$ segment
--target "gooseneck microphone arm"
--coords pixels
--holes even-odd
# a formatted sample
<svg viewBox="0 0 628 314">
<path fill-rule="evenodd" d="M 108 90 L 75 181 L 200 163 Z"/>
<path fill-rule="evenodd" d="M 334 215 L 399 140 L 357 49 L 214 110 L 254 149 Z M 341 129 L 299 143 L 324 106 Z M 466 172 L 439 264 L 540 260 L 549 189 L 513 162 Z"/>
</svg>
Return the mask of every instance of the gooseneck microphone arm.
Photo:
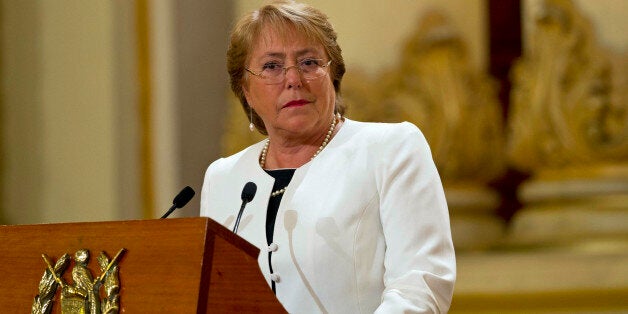
<svg viewBox="0 0 628 314">
<path fill-rule="evenodd" d="M 237 216 L 235 224 L 233 230 L 234 233 L 237 233 L 241 217 L 243 213 L 245 207 L 254 197 L 256 193 L 257 187 L 255 183 L 251 182 L 247 182 L 244 186 L 241 195 L 242 203 Z"/>
<path fill-rule="evenodd" d="M 167 212 L 163 215 L 162 215 L 160 219 L 163 219 L 169 216 L 174 210 L 178 208 L 182 208 L 184 206 L 192 199 L 195 194 L 195 192 L 191 187 L 187 186 L 181 190 L 173 200 L 173 204 Z"/>
</svg>

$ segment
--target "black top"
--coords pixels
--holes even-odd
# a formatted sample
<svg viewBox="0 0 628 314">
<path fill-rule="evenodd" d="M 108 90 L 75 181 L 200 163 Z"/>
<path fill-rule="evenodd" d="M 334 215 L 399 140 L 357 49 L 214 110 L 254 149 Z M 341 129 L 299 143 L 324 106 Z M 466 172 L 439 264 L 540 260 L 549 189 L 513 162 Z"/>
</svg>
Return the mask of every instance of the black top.
<svg viewBox="0 0 628 314">
<path fill-rule="evenodd" d="M 283 194 L 270 197 L 267 209 L 266 224 L 266 231 L 267 245 L 270 245 L 273 241 L 274 227 L 277 214 Z M 287 187 L 293 176 L 296 169 L 281 169 L 277 170 L 264 170 L 275 179 L 272 191 L 276 191 Z M 273 273 L 272 262 L 272 252 L 268 252 L 268 261 L 271 275 Z M 271 284 L 272 291 L 276 294 L 276 286 L 273 280 Z"/>
<path fill-rule="evenodd" d="M 273 240 L 273 234 L 275 222 L 278 210 L 283 194 L 275 196 L 271 196 L 268 205 L 267 209 L 266 224 L 266 236 L 268 246 Z M 275 180 L 272 190 L 273 192 L 284 188 L 288 185 L 292 178 L 294 174 L 296 169 L 281 169 L 277 170 L 265 170 L 268 174 L 272 176 Z"/>
</svg>

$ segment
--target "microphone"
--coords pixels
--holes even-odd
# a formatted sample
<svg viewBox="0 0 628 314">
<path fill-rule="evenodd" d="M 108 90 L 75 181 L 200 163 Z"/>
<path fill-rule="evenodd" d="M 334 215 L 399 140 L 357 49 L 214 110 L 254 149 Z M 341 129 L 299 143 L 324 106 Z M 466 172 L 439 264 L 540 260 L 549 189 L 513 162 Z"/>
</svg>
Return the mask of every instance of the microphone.
<svg viewBox="0 0 628 314">
<path fill-rule="evenodd" d="M 247 182 L 244 186 L 241 194 L 242 204 L 239 211 L 233 230 L 234 233 L 237 233 L 237 231 L 243 211 L 247 203 L 251 201 L 254 197 L 256 193 L 257 187 L 255 183 L 251 182 Z"/>
<path fill-rule="evenodd" d="M 182 208 L 184 206 L 192 199 L 195 194 L 195 192 L 191 187 L 187 186 L 181 190 L 173 200 L 173 204 L 170 208 L 160 219 L 163 219 L 169 216 L 174 210 L 178 208 Z"/>
</svg>

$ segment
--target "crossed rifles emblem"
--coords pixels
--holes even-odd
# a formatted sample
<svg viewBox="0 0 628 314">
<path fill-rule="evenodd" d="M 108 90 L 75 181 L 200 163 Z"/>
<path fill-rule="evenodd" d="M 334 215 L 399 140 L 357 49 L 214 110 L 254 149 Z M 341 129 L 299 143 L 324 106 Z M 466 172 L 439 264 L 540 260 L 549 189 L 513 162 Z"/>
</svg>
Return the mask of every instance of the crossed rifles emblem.
<svg viewBox="0 0 628 314">
<path fill-rule="evenodd" d="M 101 272 L 99 276 L 95 278 L 87 267 L 89 260 L 89 251 L 85 249 L 78 250 L 74 255 L 75 264 L 72 270 L 72 284 L 67 283 L 61 276 L 68 266 L 71 259 L 67 252 L 53 264 L 46 254 L 41 255 L 47 267 L 39 284 L 39 293 L 34 299 L 32 307 L 32 314 L 48 314 L 52 309 L 53 301 L 57 288 L 61 287 L 61 310 L 63 314 L 77 313 L 94 314 L 114 314 L 119 312 L 119 292 L 120 286 L 118 274 L 118 262 L 126 250 L 122 248 L 111 261 L 105 252 L 101 252 L 97 259 Z M 101 298 L 100 287 L 104 287 L 104 297 Z"/>
</svg>

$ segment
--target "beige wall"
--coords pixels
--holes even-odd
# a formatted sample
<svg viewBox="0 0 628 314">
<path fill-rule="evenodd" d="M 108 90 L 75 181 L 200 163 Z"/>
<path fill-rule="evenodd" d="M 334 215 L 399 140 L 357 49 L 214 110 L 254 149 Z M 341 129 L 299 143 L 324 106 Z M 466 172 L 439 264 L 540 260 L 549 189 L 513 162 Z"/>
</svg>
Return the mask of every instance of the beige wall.
<svg viewBox="0 0 628 314">
<path fill-rule="evenodd" d="M 87 2 L 76 0 L 68 1 L 62 6 L 53 1 L 41 1 L 41 37 L 42 65 L 41 74 L 42 88 L 40 92 L 42 101 L 43 171 L 41 178 L 44 189 L 35 193 L 42 193 L 42 221 L 73 221 L 88 217 L 92 220 L 108 220 L 116 218 L 112 210 L 117 201 L 115 190 L 115 166 L 114 119 L 113 42 L 113 10 L 111 2 L 101 1 Z"/>
<path fill-rule="evenodd" d="M 154 173 L 155 203 L 166 205 L 170 204 L 181 178 L 177 167 L 181 162 L 178 155 L 173 153 L 180 149 L 177 141 L 176 110 L 175 88 L 176 70 L 174 28 L 174 4 L 170 1 L 152 1 L 151 12 L 149 21 L 152 31 L 149 38 L 151 55 L 152 81 L 151 97 L 152 101 L 151 139 L 154 144 L 152 148 L 153 160 L 152 172 Z"/>
<path fill-rule="evenodd" d="M 3 76 L 3 168 L 3 216 L 8 222 L 17 223 L 115 219 L 112 209 L 118 200 L 115 191 L 115 146 L 113 142 L 114 127 L 113 28 L 113 9 L 111 3 L 103 1 L 87 3 L 78 0 L 66 2 L 62 7 L 53 1 L 3 1 L 3 60 L 6 66 Z"/>
<path fill-rule="evenodd" d="M 1 122 L 0 159 L 2 163 L 0 169 L 2 189 L 0 191 L 2 217 L 5 223 L 15 221 L 20 222 L 40 221 L 42 203 L 39 197 L 29 195 L 42 189 L 41 181 L 43 157 L 42 150 L 43 137 L 41 116 L 43 111 L 41 97 L 36 91 L 41 90 L 40 71 L 42 64 L 39 47 L 41 35 L 39 29 L 40 9 L 35 1 L 25 1 L 13 2 L 10 7 L 8 1 L 3 1 L 0 11 L 1 32 L 0 66 L 1 84 L 0 114 Z M 23 41 L 22 38 L 31 38 Z"/>
<path fill-rule="evenodd" d="M 226 80 L 224 54 L 231 12 L 230 1 L 175 2 L 163 0 L 147 1 L 150 53 L 138 56 L 138 38 L 136 1 L 94 1 L 68 0 L 62 5 L 52 0 L 0 0 L 1 59 L 0 140 L 0 223 L 14 224 L 156 218 L 169 207 L 175 194 L 185 185 L 192 185 L 199 193 L 205 167 L 218 156 L 225 104 Z M 148 58 L 151 103 L 148 127 L 140 124 L 142 114 L 139 104 L 140 78 L 138 72 L 138 58 Z M 144 193 L 141 186 L 142 168 L 149 160 L 153 181 L 153 193 Z M 141 134 L 151 137 L 150 158 L 144 160 L 141 152 Z M 178 215 L 189 216 L 198 215 L 198 197 Z M 147 197 L 155 204 L 150 216 L 144 215 L 142 205 Z"/>
<path fill-rule="evenodd" d="M 628 52 L 628 35 L 625 33 L 628 28 L 628 1 L 622 0 L 604 0 L 599 2 L 586 0 L 575 0 L 575 3 L 585 12 L 585 16 L 591 19 L 596 28 L 596 34 L 599 38 L 601 44 L 620 51 Z"/>
</svg>

